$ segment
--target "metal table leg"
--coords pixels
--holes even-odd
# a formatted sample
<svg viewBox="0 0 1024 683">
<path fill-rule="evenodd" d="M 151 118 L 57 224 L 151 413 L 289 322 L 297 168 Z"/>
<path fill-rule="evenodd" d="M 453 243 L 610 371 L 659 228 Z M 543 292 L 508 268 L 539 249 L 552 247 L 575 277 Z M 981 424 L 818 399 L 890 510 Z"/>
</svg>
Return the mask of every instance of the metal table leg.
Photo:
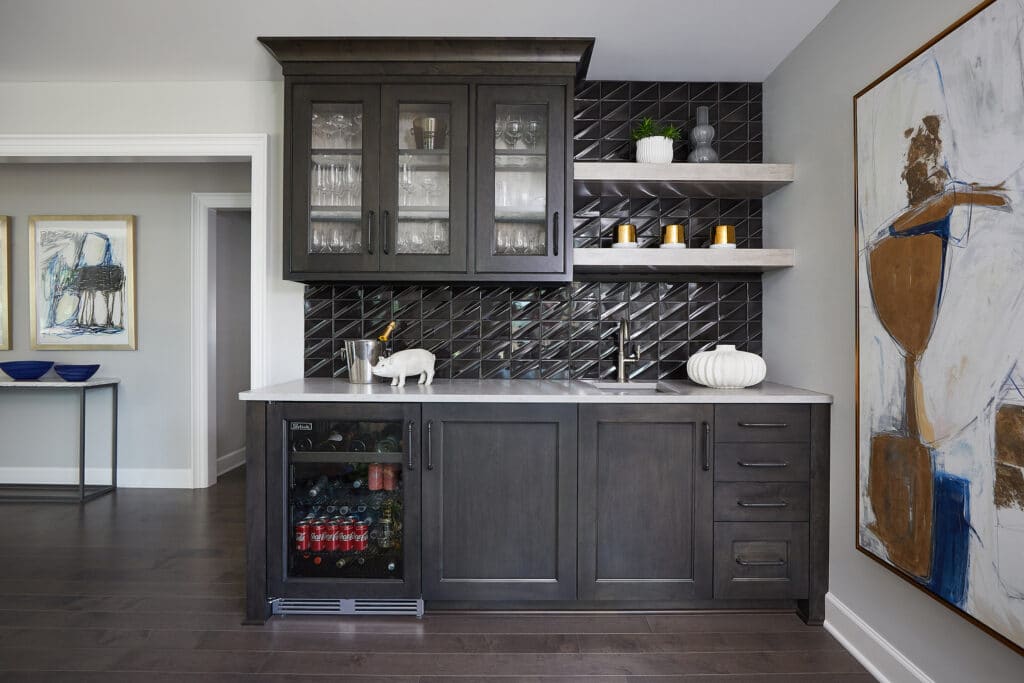
<svg viewBox="0 0 1024 683">
<path fill-rule="evenodd" d="M 86 457 L 86 389 L 84 386 L 79 393 L 80 400 L 79 447 L 79 502 L 85 502 L 85 479 Z"/>
<path fill-rule="evenodd" d="M 111 487 L 116 490 L 117 486 L 117 463 L 118 441 L 118 384 L 111 385 L 112 391 L 112 430 L 111 441 L 112 445 L 111 460 Z"/>
</svg>

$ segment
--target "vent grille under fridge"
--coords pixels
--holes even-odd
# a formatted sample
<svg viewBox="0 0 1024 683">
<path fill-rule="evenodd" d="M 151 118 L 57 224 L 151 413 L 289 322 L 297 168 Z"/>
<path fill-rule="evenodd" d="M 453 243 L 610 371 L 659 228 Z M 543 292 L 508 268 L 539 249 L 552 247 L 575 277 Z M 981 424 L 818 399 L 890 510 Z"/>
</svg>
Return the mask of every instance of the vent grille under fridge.
<svg viewBox="0 0 1024 683">
<path fill-rule="evenodd" d="M 273 615 L 370 615 L 423 616 L 423 599 L 300 599 L 278 598 L 271 601 Z"/>
</svg>

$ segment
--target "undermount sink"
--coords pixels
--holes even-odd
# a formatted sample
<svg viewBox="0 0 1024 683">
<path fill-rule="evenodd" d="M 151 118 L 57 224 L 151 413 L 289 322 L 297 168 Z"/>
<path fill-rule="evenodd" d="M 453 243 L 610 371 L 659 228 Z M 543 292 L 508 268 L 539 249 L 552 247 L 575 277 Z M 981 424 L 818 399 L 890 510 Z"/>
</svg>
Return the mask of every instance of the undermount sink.
<svg viewBox="0 0 1024 683">
<path fill-rule="evenodd" d="M 670 394 L 675 392 L 658 382 L 650 381 L 628 382 L 604 381 L 597 381 L 583 380 L 590 386 L 604 393 L 615 394 L 645 394 L 666 393 Z"/>
</svg>

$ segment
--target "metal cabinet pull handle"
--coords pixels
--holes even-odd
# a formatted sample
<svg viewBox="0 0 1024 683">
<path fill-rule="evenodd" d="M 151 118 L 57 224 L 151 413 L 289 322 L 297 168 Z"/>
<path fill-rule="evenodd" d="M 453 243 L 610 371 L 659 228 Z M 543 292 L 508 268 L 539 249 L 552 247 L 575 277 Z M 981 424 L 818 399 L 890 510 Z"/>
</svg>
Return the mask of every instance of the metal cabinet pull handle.
<svg viewBox="0 0 1024 683">
<path fill-rule="evenodd" d="M 737 463 L 740 467 L 751 468 L 783 468 L 788 467 L 788 462 L 753 462 L 737 461 Z"/>
<path fill-rule="evenodd" d="M 553 217 L 553 255 L 557 257 L 559 253 L 560 231 L 560 213 L 556 210 Z"/>
<path fill-rule="evenodd" d="M 415 421 L 411 419 L 408 424 L 408 459 L 407 466 L 411 471 L 414 467 L 413 449 L 414 439 L 414 433 Z"/>
<path fill-rule="evenodd" d="M 742 566 L 757 567 L 780 566 L 784 566 L 788 563 L 784 560 L 752 561 L 746 560 L 739 556 L 735 558 L 736 563 Z"/>
<path fill-rule="evenodd" d="M 390 248 L 390 212 L 386 209 L 383 213 L 383 223 L 382 227 L 383 235 L 383 253 L 388 256 Z"/>
<path fill-rule="evenodd" d="M 711 440 L 710 425 L 707 421 L 703 423 L 704 439 L 704 446 L 703 469 L 705 471 L 709 471 L 711 467 Z"/>
<path fill-rule="evenodd" d="M 758 423 L 738 422 L 738 427 L 751 428 L 784 428 L 788 427 L 788 423 Z"/>
<path fill-rule="evenodd" d="M 784 508 L 788 506 L 788 502 L 784 501 L 774 502 L 764 502 L 754 503 L 748 502 L 738 499 L 736 504 L 740 507 L 745 508 Z"/>
<path fill-rule="evenodd" d="M 374 244 L 376 241 L 376 218 L 375 211 L 369 209 L 367 216 L 367 253 L 373 256 L 374 250 Z"/>
<path fill-rule="evenodd" d="M 427 461 L 427 470 L 433 470 L 434 468 L 432 460 L 432 431 L 433 421 L 428 419 L 427 428 L 427 447 L 426 451 Z"/>
</svg>

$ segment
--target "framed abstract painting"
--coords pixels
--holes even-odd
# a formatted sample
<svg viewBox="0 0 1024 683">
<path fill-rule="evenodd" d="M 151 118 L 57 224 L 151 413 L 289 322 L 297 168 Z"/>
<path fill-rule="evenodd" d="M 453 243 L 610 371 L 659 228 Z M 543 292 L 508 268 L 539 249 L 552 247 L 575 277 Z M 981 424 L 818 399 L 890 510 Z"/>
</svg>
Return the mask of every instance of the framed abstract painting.
<svg viewBox="0 0 1024 683">
<path fill-rule="evenodd" d="M 6 216 L 0 216 L 0 351 L 12 349 L 11 334 L 11 299 L 10 295 L 11 285 L 11 269 L 12 263 L 10 251 L 10 218 Z"/>
<path fill-rule="evenodd" d="M 1024 649 L 1024 66 L 1024 0 L 995 0 L 983 4 L 855 96 L 858 383 L 857 438 L 857 548 L 1019 651 Z"/>
<path fill-rule="evenodd" d="M 58 350 L 134 350 L 137 346 L 136 330 L 134 252 L 134 216 L 31 216 L 29 220 L 30 301 L 31 345 L 33 349 Z"/>
</svg>

